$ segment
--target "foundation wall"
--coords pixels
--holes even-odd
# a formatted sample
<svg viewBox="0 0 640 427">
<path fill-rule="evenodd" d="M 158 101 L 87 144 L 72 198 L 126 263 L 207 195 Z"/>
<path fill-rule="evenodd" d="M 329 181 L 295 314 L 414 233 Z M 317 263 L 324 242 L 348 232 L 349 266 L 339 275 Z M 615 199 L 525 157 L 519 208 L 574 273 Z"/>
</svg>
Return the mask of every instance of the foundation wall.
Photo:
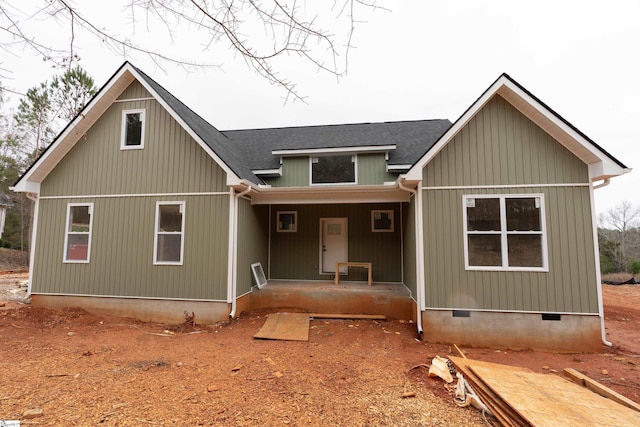
<svg viewBox="0 0 640 427">
<path fill-rule="evenodd" d="M 67 307 L 78 307 L 92 313 L 123 317 L 130 317 L 138 320 L 174 324 L 182 323 L 185 319 L 184 312 L 194 313 L 196 323 L 213 323 L 229 319 L 230 306 L 225 302 L 138 299 L 126 298 L 110 298 L 75 296 L 54 296 L 33 294 L 31 304 L 35 306 L 57 309 Z"/>
<path fill-rule="evenodd" d="M 602 346 L 599 317 L 588 315 L 561 315 L 559 320 L 542 320 L 542 314 L 458 311 L 455 318 L 453 310 L 428 310 L 422 313 L 423 327 L 423 340 L 437 343 L 456 344 L 469 347 L 505 348 L 515 350 L 529 349 L 547 351 L 570 352 L 588 352 L 599 351 Z"/>
</svg>

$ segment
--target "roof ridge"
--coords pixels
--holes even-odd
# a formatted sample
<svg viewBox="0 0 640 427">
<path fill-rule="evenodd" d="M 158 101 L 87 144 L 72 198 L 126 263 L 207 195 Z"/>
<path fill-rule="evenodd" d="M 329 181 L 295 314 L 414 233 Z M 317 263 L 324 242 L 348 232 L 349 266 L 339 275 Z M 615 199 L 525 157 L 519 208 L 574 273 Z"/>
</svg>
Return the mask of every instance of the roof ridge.
<svg viewBox="0 0 640 427">
<path fill-rule="evenodd" d="M 297 129 L 308 129 L 326 127 L 356 126 L 361 126 L 383 124 L 415 123 L 426 122 L 449 121 L 449 119 L 441 119 L 426 119 L 404 120 L 391 121 L 373 122 L 345 123 L 324 124 L 314 125 L 281 126 L 275 127 L 252 128 L 242 129 L 231 129 L 221 130 L 222 133 L 229 132 L 257 131 L 270 130 Z"/>
</svg>

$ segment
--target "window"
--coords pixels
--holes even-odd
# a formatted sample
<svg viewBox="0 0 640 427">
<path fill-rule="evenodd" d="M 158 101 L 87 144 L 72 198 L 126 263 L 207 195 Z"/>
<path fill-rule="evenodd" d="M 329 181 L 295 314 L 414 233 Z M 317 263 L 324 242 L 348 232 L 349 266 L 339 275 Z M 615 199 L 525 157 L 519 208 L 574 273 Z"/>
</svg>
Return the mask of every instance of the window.
<svg viewBox="0 0 640 427">
<path fill-rule="evenodd" d="M 67 205 L 67 213 L 64 254 L 64 262 L 73 263 L 89 263 L 93 209 L 93 204 L 77 204 L 73 203 Z"/>
<path fill-rule="evenodd" d="M 331 184 L 356 183 L 356 155 L 337 155 L 335 156 L 311 157 L 311 184 Z"/>
<path fill-rule="evenodd" d="M 139 109 L 137 110 L 126 110 L 122 112 L 121 146 L 121 149 L 142 149 L 144 146 L 144 138 L 145 128 L 144 124 L 145 120 L 145 109 Z"/>
<path fill-rule="evenodd" d="M 480 270 L 518 270 L 547 271 L 547 256 L 543 198 L 541 194 L 534 195 L 483 195 L 463 196 L 465 243 L 465 261 L 467 269 Z"/>
<path fill-rule="evenodd" d="M 371 232 L 394 232 L 394 210 L 371 210 Z"/>
<path fill-rule="evenodd" d="M 297 232 L 297 211 L 277 211 L 277 232 Z"/>
<path fill-rule="evenodd" d="M 183 261 L 184 235 L 184 210 L 185 206 L 184 202 L 158 202 L 156 210 L 155 243 L 154 241 L 154 264 L 169 265 L 182 265 Z"/>
</svg>

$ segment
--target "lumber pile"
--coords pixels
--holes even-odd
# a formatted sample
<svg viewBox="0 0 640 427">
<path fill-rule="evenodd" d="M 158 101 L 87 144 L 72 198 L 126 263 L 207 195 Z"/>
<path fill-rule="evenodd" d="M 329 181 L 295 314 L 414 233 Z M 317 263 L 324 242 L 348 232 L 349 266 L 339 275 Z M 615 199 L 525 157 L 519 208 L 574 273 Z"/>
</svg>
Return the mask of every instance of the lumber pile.
<svg viewBox="0 0 640 427">
<path fill-rule="evenodd" d="M 471 385 L 477 394 L 502 425 L 512 427 L 528 426 L 595 425 L 635 426 L 640 425 L 640 413 L 600 394 L 593 393 L 590 389 L 554 375 L 536 373 L 528 369 L 503 365 L 463 358 L 449 357 L 452 363 Z M 595 382 L 582 379 L 587 385 Z"/>
</svg>

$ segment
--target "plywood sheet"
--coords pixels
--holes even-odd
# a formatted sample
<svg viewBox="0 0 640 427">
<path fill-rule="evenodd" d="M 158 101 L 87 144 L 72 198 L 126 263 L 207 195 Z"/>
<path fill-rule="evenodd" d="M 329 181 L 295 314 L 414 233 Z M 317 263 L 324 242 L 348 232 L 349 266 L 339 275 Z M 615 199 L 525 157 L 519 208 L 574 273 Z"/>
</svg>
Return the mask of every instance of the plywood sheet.
<svg viewBox="0 0 640 427">
<path fill-rule="evenodd" d="M 555 375 L 541 374 L 515 369 L 503 369 L 495 366 L 470 364 L 470 369 L 494 392 L 532 425 L 541 426 L 547 425 L 560 426 L 590 425 L 607 426 L 640 426 L 640 417 L 637 412 L 596 394 L 582 387 Z"/>
<path fill-rule="evenodd" d="M 268 317 L 264 325 L 254 336 L 254 338 L 261 339 L 281 340 L 302 341 L 308 341 L 309 331 L 309 314 L 305 313 L 271 313 Z"/>
</svg>

